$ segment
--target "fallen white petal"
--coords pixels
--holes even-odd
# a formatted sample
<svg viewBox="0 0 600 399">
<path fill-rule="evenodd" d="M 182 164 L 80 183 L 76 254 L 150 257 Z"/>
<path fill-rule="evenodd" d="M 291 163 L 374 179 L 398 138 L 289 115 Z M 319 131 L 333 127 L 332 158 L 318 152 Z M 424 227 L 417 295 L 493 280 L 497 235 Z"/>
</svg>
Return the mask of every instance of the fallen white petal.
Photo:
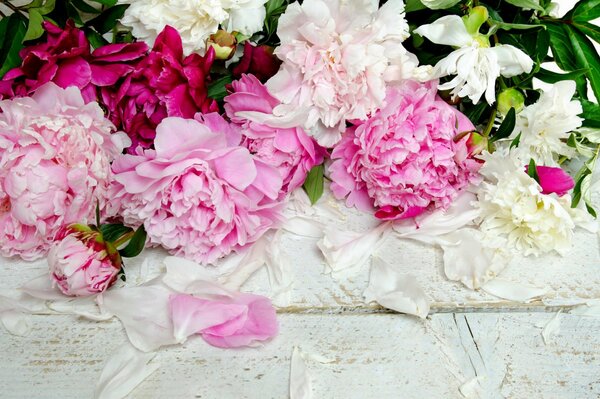
<svg viewBox="0 0 600 399">
<path fill-rule="evenodd" d="M 273 234 L 272 238 L 266 248 L 266 265 L 270 283 L 273 294 L 271 299 L 276 306 L 288 306 L 291 299 L 291 290 L 293 282 L 293 273 L 289 258 L 282 253 L 282 245 L 281 240 L 282 232 L 279 230 Z"/>
<path fill-rule="evenodd" d="M 298 347 L 294 347 L 291 359 L 290 382 L 289 391 L 290 399 L 310 399 L 313 397 L 312 392 L 312 383 L 306 363 L 302 353 Z"/>
<path fill-rule="evenodd" d="M 415 277 L 411 275 L 403 275 L 399 273 L 386 262 L 379 258 L 375 257 L 372 261 L 369 284 L 363 295 L 367 303 L 374 301 L 387 308 L 403 313 L 415 315 L 425 319 L 429 312 L 430 302 L 425 293 L 419 285 Z"/>
<path fill-rule="evenodd" d="M 471 379 L 467 381 L 459 387 L 459 392 L 467 399 L 476 399 L 484 397 L 484 392 L 482 384 L 486 379 L 485 374 L 480 376 L 476 376 Z"/>
<path fill-rule="evenodd" d="M 583 316 L 600 317 L 600 300 L 596 299 L 597 300 L 592 300 L 588 301 L 584 304 L 577 306 L 569 311 L 570 314 L 580 315 Z"/>
<path fill-rule="evenodd" d="M 325 230 L 324 237 L 317 244 L 325 258 L 328 270 L 335 279 L 338 279 L 351 276 L 355 274 L 363 267 L 374 252 L 380 247 L 387 237 L 391 229 L 391 222 L 385 222 L 365 233 L 359 233 L 351 231 L 340 231 L 330 227 Z"/>
<path fill-rule="evenodd" d="M 213 277 L 206 271 L 204 267 L 192 261 L 180 257 L 168 256 L 163 260 L 166 267 L 166 272 L 162 280 L 164 284 L 173 290 L 178 292 L 208 297 L 211 296 L 230 296 L 230 292 L 220 285 L 215 283 Z"/>
<path fill-rule="evenodd" d="M 48 303 L 49 308 L 57 312 L 65 314 L 72 314 L 84 317 L 91 320 L 98 321 L 103 321 L 111 319 L 114 315 L 100 309 L 95 301 L 96 297 L 77 298 L 68 300 L 56 301 Z M 115 290 L 114 286 L 111 290 Z"/>
<path fill-rule="evenodd" d="M 159 363 L 151 362 L 157 353 L 144 353 L 139 351 L 127 343 L 118 349 L 107 362 L 105 365 L 95 389 L 94 398 L 99 399 L 119 399 L 123 398 L 127 395 L 137 386 L 146 379 L 159 368 Z"/>
<path fill-rule="evenodd" d="M 478 289 L 491 280 L 497 277 L 499 273 L 503 271 L 510 261 L 511 255 L 505 248 L 502 242 L 495 242 L 486 237 L 478 230 L 470 228 L 464 228 L 451 233 L 441 236 L 441 247 L 444 252 L 443 257 L 445 274 L 449 280 L 461 282 L 470 289 Z"/>
<path fill-rule="evenodd" d="M 175 293 L 157 282 L 152 285 L 117 289 L 108 291 L 98 298 L 100 309 L 105 312 L 114 314 L 123 324 L 131 344 L 140 350 L 147 352 L 155 350 L 162 346 L 176 343 L 168 304 L 169 297 Z"/>
<path fill-rule="evenodd" d="M 534 299 L 542 296 L 546 294 L 548 290 L 527 285 L 498 278 L 489 281 L 481 287 L 484 291 L 500 298 L 520 302 L 528 302 Z"/>
<path fill-rule="evenodd" d="M 312 217 L 302 216 L 298 215 L 287 219 L 282 228 L 287 231 L 298 236 L 304 237 L 317 238 L 321 238 L 323 235 L 323 231 L 325 227 L 325 224 L 313 219 Z"/>
<path fill-rule="evenodd" d="M 546 345 L 550 342 L 551 337 L 556 334 L 560 331 L 561 319 L 561 311 L 559 311 L 546 325 L 542 330 L 541 334 Z"/>
<path fill-rule="evenodd" d="M 28 282 L 21 287 L 21 290 L 26 293 L 35 298 L 46 300 L 63 300 L 67 298 L 58 288 L 54 286 L 50 277 L 47 273 Z"/>
<path fill-rule="evenodd" d="M 30 317 L 24 313 L 14 310 L 7 310 L 0 313 L 0 321 L 5 328 L 10 334 L 18 336 L 26 336 L 30 333 L 31 325 Z"/>
</svg>

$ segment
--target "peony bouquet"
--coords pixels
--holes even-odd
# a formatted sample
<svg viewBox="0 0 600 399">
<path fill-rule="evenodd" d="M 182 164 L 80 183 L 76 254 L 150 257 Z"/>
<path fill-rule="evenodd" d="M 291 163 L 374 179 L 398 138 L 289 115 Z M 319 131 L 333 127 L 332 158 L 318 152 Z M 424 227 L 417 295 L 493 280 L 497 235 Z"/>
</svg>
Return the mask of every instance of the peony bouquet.
<svg viewBox="0 0 600 399">
<path fill-rule="evenodd" d="M 28 260 L 48 258 L 48 288 L 64 295 L 96 298 L 99 307 L 121 319 L 134 346 L 145 351 L 182 341 L 196 333 L 216 347 L 247 346 L 270 338 L 278 332 L 274 308 L 269 299 L 237 290 L 259 266 L 278 271 L 281 232 L 313 237 L 333 279 L 357 272 L 385 238 L 414 239 L 443 249 L 446 277 L 475 290 L 486 286 L 506 265 L 511 256 L 563 255 L 570 249 L 576 228 L 597 229 L 595 204 L 600 152 L 600 61 L 595 42 L 600 41 L 600 6 L 596 0 L 582 0 L 566 11 L 550 0 L 465 1 L 453 0 L 307 0 L 300 2 L 284 0 L 91 0 L 0 2 L 0 255 Z M 147 247 L 161 247 L 170 254 L 163 277 L 140 285 L 126 279 L 129 259 Z M 397 311 L 425 316 L 427 307 L 400 305 L 387 290 L 386 265 L 373 264 L 367 298 Z M 374 227 L 368 232 L 341 231 L 336 224 L 343 217 L 331 207 L 366 215 Z M 127 306 L 144 308 L 144 297 L 155 311 L 137 313 Z M 271 278 L 272 284 L 290 288 L 281 276 Z M 154 331 L 142 331 L 149 320 L 158 323 Z"/>
</svg>

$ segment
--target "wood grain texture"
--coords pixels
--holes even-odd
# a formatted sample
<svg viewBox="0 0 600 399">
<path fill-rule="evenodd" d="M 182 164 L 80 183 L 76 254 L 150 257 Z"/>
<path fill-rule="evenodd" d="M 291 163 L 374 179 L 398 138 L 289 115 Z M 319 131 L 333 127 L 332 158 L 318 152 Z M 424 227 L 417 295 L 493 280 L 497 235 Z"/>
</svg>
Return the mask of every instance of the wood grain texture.
<svg viewBox="0 0 600 399">
<path fill-rule="evenodd" d="M 191 339 L 185 345 L 161 349 L 155 359 L 162 367 L 132 392 L 130 398 L 245 398 L 252 399 L 285 398 L 288 390 L 290 357 L 294 344 L 305 350 L 334 360 L 331 364 L 310 363 L 315 398 L 462 398 L 459 388 L 478 376 L 475 398 L 597 398 L 600 393 L 600 318 L 565 314 L 561 316 L 561 329 L 546 346 L 541 336 L 542 327 L 555 315 L 548 313 L 479 314 L 436 314 L 423 321 L 409 316 L 386 314 L 372 315 L 280 314 L 281 334 L 261 349 L 224 350 L 211 347 L 198 338 Z M 118 322 L 94 323 L 68 316 L 35 316 L 33 331 L 28 337 L 16 337 L 0 332 L 0 391 L 5 398 L 90 398 L 106 359 L 126 338 Z"/>
</svg>

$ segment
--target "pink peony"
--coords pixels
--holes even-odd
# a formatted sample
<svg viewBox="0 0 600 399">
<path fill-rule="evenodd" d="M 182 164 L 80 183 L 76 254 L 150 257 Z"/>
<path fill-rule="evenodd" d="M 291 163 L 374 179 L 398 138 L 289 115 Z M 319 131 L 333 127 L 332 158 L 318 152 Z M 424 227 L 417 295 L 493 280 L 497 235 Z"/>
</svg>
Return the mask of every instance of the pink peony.
<svg viewBox="0 0 600 399">
<path fill-rule="evenodd" d="M 48 83 L 36 91 L 32 97 L 0 101 L 0 168 L 0 254 L 7 256 L 20 255 L 23 259 L 32 260 L 45 254 L 53 238 L 61 226 L 80 221 L 86 222 L 93 219 L 97 201 L 102 211 L 106 203 L 109 184 L 111 178 L 110 161 L 129 144 L 124 134 L 111 134 L 115 127 L 103 116 L 102 109 L 94 102 L 86 105 L 80 91 L 75 87 L 61 89 L 53 83 Z"/>
<path fill-rule="evenodd" d="M 243 138 L 242 145 L 249 149 L 259 159 L 277 168 L 283 180 L 281 195 L 284 195 L 302 185 L 308 173 L 313 166 L 322 163 L 325 152 L 319 145 L 300 128 L 280 128 L 272 127 L 265 123 L 253 122 L 252 120 L 237 116 L 237 112 L 255 112 L 269 114 L 280 102 L 270 95 L 266 87 L 254 75 L 243 75 L 241 79 L 232 83 L 233 93 L 225 98 L 225 110 L 232 121 L 242 126 L 242 132 Z"/>
<path fill-rule="evenodd" d="M 157 125 L 168 116 L 191 118 L 198 112 L 206 113 L 219 110 L 216 101 L 207 97 L 207 81 L 214 56 L 214 49 L 209 49 L 204 57 L 197 54 L 192 54 L 184 58 L 181 40 L 178 32 L 168 25 L 157 38 L 153 49 L 117 87 L 106 87 L 102 89 L 102 101 L 108 110 L 109 117 L 114 124 L 129 135 L 133 143 L 128 152 L 135 153 L 136 147 L 148 148 L 152 146 Z"/>
<path fill-rule="evenodd" d="M 382 219 L 396 219 L 414 217 L 430 209 L 446 209 L 462 189 L 475 179 L 479 163 L 467 157 L 466 136 L 457 142 L 452 139 L 461 132 L 474 130 L 473 125 L 466 117 L 437 97 L 435 83 L 421 84 L 408 80 L 400 87 L 388 88 L 386 96 L 386 105 L 365 122 L 348 130 L 339 144 L 333 149 L 330 175 L 333 181 L 331 188 L 337 199 L 347 197 L 346 204 L 367 211 L 376 208 L 375 216 Z"/>
<path fill-rule="evenodd" d="M 280 205 L 275 201 L 281 188 L 282 180 L 277 169 L 252 156 L 246 148 L 238 146 L 240 139 L 240 132 L 215 113 L 202 115 L 199 120 L 189 120 L 173 117 L 164 119 L 158 126 L 154 145 L 155 149 L 140 150 L 134 155 L 123 155 L 112 164 L 115 178 L 112 203 L 115 211 L 123 216 L 126 223 L 133 226 L 144 225 L 151 243 L 161 245 L 171 252 L 200 262 L 209 263 L 256 240 L 279 220 Z"/>
<path fill-rule="evenodd" d="M 27 96 L 44 84 L 51 81 L 63 88 L 76 85 L 81 91 L 85 102 L 96 101 L 97 97 L 97 87 L 111 86 L 134 69 L 134 65 L 146 54 L 148 48 L 145 43 L 111 44 L 101 47 L 90 53 L 90 45 L 82 30 L 75 28 L 73 21 L 69 20 L 66 25 L 64 30 L 48 21 L 43 22 L 43 26 L 47 33 L 46 40 L 41 43 L 24 48 L 20 54 L 23 61 L 22 65 L 9 71 L 0 83 L 0 97 L 11 98 L 15 96 Z"/>
<path fill-rule="evenodd" d="M 223 297 L 212 300 L 198 298 L 193 296 L 180 294 L 171 296 L 169 303 L 174 327 L 176 331 L 182 328 L 182 324 L 193 326 L 196 333 L 201 335 L 203 339 L 213 346 L 225 348 L 248 346 L 258 341 L 263 341 L 273 337 L 278 333 L 278 327 L 276 317 L 276 312 L 268 298 L 251 294 L 237 293 L 232 297 Z"/>
<path fill-rule="evenodd" d="M 279 19 L 277 33 L 282 43 L 274 52 L 282 61 L 281 69 L 266 83 L 270 92 L 283 103 L 273 110 L 281 126 L 303 126 L 322 146 L 331 147 L 337 143 L 346 129 L 346 121 L 358 119 L 365 120 L 383 105 L 387 85 L 412 77 L 419 60 L 402 46 L 402 41 L 409 37 L 409 27 L 404 17 L 404 2 L 400 0 L 389 0 L 379 8 L 377 1 L 344 1 L 306 0 L 291 3 Z"/>
<path fill-rule="evenodd" d="M 65 295 L 74 296 L 87 296 L 103 292 L 115 282 L 121 269 L 121 259 L 117 250 L 110 244 L 104 241 L 101 234 L 84 225 L 72 225 L 60 230 L 55 238 L 55 242 L 50 249 L 48 255 L 49 270 L 54 282 Z"/>
<path fill-rule="evenodd" d="M 274 49 L 272 47 L 265 45 L 254 46 L 248 40 L 244 44 L 244 53 L 239 63 L 232 70 L 233 76 L 240 78 L 244 74 L 251 74 L 257 77 L 263 83 L 276 74 L 280 66 L 281 62 L 273 53 Z"/>
</svg>

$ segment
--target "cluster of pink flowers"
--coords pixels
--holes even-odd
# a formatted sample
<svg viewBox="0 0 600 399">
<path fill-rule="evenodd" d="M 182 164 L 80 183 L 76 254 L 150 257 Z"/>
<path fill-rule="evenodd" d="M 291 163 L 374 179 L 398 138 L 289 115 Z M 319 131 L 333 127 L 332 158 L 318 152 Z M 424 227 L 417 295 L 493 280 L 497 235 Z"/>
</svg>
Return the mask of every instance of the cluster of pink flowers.
<svg viewBox="0 0 600 399">
<path fill-rule="evenodd" d="M 411 218 L 431 209 L 446 209 L 456 197 L 459 192 L 476 179 L 479 162 L 469 158 L 466 146 L 467 136 L 457 142 L 453 139 L 460 133 L 473 131 L 474 127 L 468 119 L 438 97 L 435 83 L 420 84 L 416 82 L 407 81 L 401 86 L 388 88 L 386 96 L 386 105 L 364 122 L 349 129 L 333 151 L 330 172 L 333 181 L 332 190 L 338 199 L 346 198 L 346 204 L 367 211 L 376 208 L 375 216 L 381 219 Z"/>
<path fill-rule="evenodd" d="M 112 181 L 111 162 L 130 144 L 127 136 L 122 133 L 114 134 L 115 128 L 104 116 L 101 107 L 93 101 L 86 105 L 79 89 L 75 87 L 61 89 L 53 83 L 47 83 L 36 91 L 32 96 L 0 101 L 0 128 L 0 253 L 4 256 L 18 255 L 27 260 L 35 259 L 45 255 L 54 237 L 61 227 L 72 223 L 93 221 L 96 205 L 103 212 L 108 200 L 108 190 Z"/>
</svg>

